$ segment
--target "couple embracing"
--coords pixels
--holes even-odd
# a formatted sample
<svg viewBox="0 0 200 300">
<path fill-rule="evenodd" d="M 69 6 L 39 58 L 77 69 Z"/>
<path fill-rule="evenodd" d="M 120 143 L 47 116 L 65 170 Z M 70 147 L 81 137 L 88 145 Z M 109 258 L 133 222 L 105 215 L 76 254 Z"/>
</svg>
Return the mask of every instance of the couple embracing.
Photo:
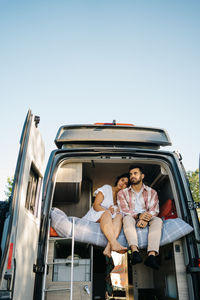
<svg viewBox="0 0 200 300">
<path fill-rule="evenodd" d="M 159 202 L 157 192 L 143 183 L 144 175 L 143 169 L 139 166 L 133 164 L 129 169 L 129 174 L 123 174 L 118 177 L 114 186 L 105 185 L 95 191 L 95 200 L 93 205 L 84 218 L 94 222 L 99 222 L 101 229 L 108 241 L 107 245 L 103 252 L 104 255 L 110 257 L 111 255 L 111 251 L 115 251 L 119 253 L 125 253 L 128 249 L 122 246 L 117 240 L 123 224 L 123 227 L 126 238 L 131 249 L 131 263 L 134 265 L 142 262 L 142 258 L 139 253 L 136 226 L 142 228 L 149 226 L 148 242 L 148 246 L 147 250 L 148 256 L 144 263 L 148 266 L 154 269 L 158 269 L 158 265 L 154 256 L 158 255 L 162 228 L 162 220 L 157 217 L 159 210 Z"/>
</svg>

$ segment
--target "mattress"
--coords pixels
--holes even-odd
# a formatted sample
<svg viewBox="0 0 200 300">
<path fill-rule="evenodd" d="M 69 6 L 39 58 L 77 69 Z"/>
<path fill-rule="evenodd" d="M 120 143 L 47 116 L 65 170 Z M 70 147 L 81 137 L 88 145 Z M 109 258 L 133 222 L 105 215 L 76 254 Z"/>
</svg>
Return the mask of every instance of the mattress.
<svg viewBox="0 0 200 300">
<path fill-rule="evenodd" d="M 51 225 L 55 230 L 60 237 L 72 237 L 72 221 L 74 218 L 74 237 L 75 241 L 79 242 L 86 243 L 98 246 L 105 247 L 107 243 L 107 240 L 100 228 L 100 224 L 83 219 L 75 217 L 69 217 L 61 210 L 57 208 L 52 208 L 50 216 L 51 220 Z M 160 244 L 162 246 L 170 243 L 177 240 L 193 231 L 192 227 L 180 218 L 173 219 L 163 220 L 163 226 Z M 138 241 L 138 245 L 139 249 L 143 249 L 147 248 L 148 238 L 148 225 L 145 229 L 137 228 Z M 128 247 L 128 244 L 122 227 L 118 240 L 121 245 Z"/>
</svg>

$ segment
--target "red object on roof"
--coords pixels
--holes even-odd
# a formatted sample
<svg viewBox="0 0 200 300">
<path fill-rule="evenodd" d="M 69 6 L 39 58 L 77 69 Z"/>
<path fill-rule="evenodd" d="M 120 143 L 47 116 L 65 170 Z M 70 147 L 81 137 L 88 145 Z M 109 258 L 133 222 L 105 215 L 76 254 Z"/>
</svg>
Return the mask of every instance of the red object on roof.
<svg viewBox="0 0 200 300">
<path fill-rule="evenodd" d="M 114 123 L 94 123 L 94 125 L 110 125 L 125 126 L 135 126 L 133 124 L 125 123 L 118 123 L 112 122 Z"/>
</svg>

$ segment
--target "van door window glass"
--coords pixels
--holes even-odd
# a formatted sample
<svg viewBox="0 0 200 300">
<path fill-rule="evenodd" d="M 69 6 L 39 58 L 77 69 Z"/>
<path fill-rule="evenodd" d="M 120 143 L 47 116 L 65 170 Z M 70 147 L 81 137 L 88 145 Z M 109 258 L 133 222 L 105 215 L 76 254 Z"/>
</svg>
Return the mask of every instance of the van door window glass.
<svg viewBox="0 0 200 300">
<path fill-rule="evenodd" d="M 27 191 L 26 198 L 25 206 L 32 214 L 37 216 L 37 198 L 39 194 L 38 191 L 39 184 L 40 180 L 39 181 L 39 176 L 36 171 L 33 167 L 32 165 L 31 168 L 29 176 Z"/>
</svg>

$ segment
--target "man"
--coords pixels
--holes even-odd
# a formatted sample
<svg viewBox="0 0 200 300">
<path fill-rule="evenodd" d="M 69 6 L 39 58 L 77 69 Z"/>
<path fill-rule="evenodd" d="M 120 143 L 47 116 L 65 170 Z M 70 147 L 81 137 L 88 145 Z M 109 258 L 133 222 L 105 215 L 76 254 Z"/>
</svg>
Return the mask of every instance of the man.
<svg viewBox="0 0 200 300">
<path fill-rule="evenodd" d="M 137 237 L 136 226 L 142 228 L 149 226 L 148 243 L 148 249 L 147 247 L 148 256 L 144 263 L 146 265 L 154 269 L 159 269 L 155 256 L 159 254 L 159 248 L 162 229 L 162 220 L 156 216 L 159 214 L 159 202 L 157 192 L 143 183 L 144 175 L 143 169 L 139 166 L 130 166 L 129 171 L 130 181 L 131 185 L 127 188 L 118 192 L 118 204 L 121 211 L 124 215 L 123 221 L 124 231 L 126 237 L 129 245 L 132 251 L 131 261 L 132 265 L 134 265 L 142 262 L 142 258 L 139 253 L 138 246 L 138 241 Z"/>
</svg>

